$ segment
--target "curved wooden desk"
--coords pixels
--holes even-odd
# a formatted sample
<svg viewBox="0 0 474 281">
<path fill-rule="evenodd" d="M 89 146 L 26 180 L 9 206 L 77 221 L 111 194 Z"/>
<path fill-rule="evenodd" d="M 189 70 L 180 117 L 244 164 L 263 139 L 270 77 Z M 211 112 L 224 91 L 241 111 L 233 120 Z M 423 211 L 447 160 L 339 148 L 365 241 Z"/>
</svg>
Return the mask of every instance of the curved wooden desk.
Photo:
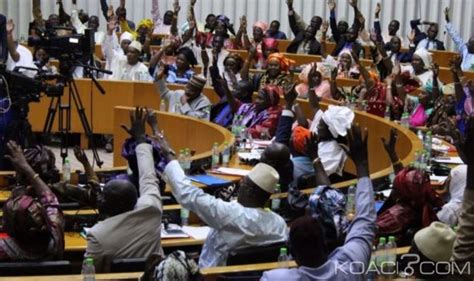
<svg viewBox="0 0 474 281">
<path fill-rule="evenodd" d="M 180 149 L 189 148 L 197 153 L 192 158 L 193 161 L 210 157 L 212 153 L 212 147 L 214 143 L 219 143 L 219 151 L 224 151 L 224 141 L 233 146 L 235 139 L 231 132 L 220 126 L 210 122 L 176 114 L 156 111 L 159 125 L 173 149 L 178 153 Z M 135 108 L 123 107 L 119 106 L 114 108 L 114 142 L 118 144 L 122 144 L 128 136 L 124 130 L 120 126 L 120 124 L 128 124 L 130 114 Z M 126 161 L 121 156 L 121 145 L 114 145 L 114 166 L 121 166 L 126 165 Z"/>
</svg>

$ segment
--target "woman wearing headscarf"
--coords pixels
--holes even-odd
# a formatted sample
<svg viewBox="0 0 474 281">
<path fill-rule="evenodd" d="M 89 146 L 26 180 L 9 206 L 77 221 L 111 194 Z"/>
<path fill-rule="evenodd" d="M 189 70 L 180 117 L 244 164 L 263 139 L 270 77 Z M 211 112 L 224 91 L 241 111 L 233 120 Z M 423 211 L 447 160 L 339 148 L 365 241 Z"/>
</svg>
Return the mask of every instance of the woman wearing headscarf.
<svg viewBox="0 0 474 281">
<path fill-rule="evenodd" d="M 243 39 L 242 48 L 247 50 L 251 48 L 255 48 L 257 57 L 263 56 L 263 39 L 265 38 L 265 34 L 268 28 L 268 24 L 262 21 L 258 21 L 254 23 L 252 30 L 253 32 L 253 36 L 252 40 L 250 40 L 246 31 L 247 25 L 247 21 L 245 15 L 241 20 L 241 27 L 238 34 L 237 39 L 238 41 L 241 37 L 241 34 L 243 34 Z"/>
<path fill-rule="evenodd" d="M 438 86 L 442 86 L 441 82 L 436 78 L 438 78 L 433 71 L 435 69 L 432 69 L 433 63 L 432 53 L 428 52 L 426 49 L 422 48 L 415 51 L 413 55 L 411 65 L 406 66 L 402 68 L 402 72 L 408 71 L 412 75 L 413 75 L 418 79 L 421 86 L 426 88 L 427 87 L 434 87 L 435 79 L 438 83 Z"/>
<path fill-rule="evenodd" d="M 258 91 L 258 93 L 253 102 L 249 103 L 243 103 L 235 98 L 229 91 L 226 91 L 227 100 L 231 108 L 235 115 L 240 116 L 240 118 L 235 118 L 231 126 L 242 126 L 247 128 L 249 134 L 254 138 L 267 137 L 272 138 L 275 134 L 281 112 L 281 109 L 279 105 L 280 95 L 283 95 L 283 90 L 281 87 L 274 85 L 266 85 Z"/>
<path fill-rule="evenodd" d="M 284 88 L 288 87 L 291 81 L 287 74 L 288 70 L 295 64 L 295 61 L 287 58 L 281 53 L 274 53 L 270 54 L 267 60 L 268 64 L 265 73 L 261 73 L 249 74 L 249 69 L 253 59 L 255 55 L 255 49 L 251 49 L 247 58 L 244 64 L 241 74 L 243 80 L 247 80 L 251 82 L 254 86 L 254 90 L 257 91 L 268 84 L 280 86 L 280 87 Z"/>
<path fill-rule="evenodd" d="M 296 90 L 299 98 L 308 98 L 308 92 L 310 89 L 315 92 L 318 97 L 321 98 L 332 99 L 333 97 L 331 93 L 331 86 L 328 81 L 323 79 L 321 72 L 316 70 L 312 71 L 311 70 L 316 67 L 316 63 L 312 63 L 305 66 L 301 72 L 298 77 L 301 83 L 296 86 Z M 311 80 L 312 89 L 309 87 L 310 81 Z"/>
<path fill-rule="evenodd" d="M 268 65 L 268 61 L 267 60 L 270 54 L 279 52 L 278 45 L 278 40 L 271 38 L 264 38 L 262 41 L 262 53 L 257 53 L 255 58 L 256 62 L 254 65 L 255 70 L 256 69 L 266 69 Z"/>
<path fill-rule="evenodd" d="M 181 47 L 177 52 L 176 61 L 173 65 L 169 65 L 168 69 L 166 82 L 168 83 L 187 84 L 195 72 L 194 73 L 193 66 L 197 65 L 197 61 L 192 50 L 187 47 Z"/>
<path fill-rule="evenodd" d="M 7 145 L 11 155 L 4 156 L 9 159 L 15 168 L 17 174 L 21 176 L 28 187 L 21 192 L 12 192 L 12 196 L 8 199 L 3 208 L 3 227 L 8 236 L 0 239 L 0 260 L 5 261 L 61 259 L 64 251 L 64 218 L 59 206 L 57 198 L 48 186 L 28 163 L 22 150 L 15 142 L 11 141 Z"/>
<path fill-rule="evenodd" d="M 230 36 L 229 33 L 233 34 L 232 26 L 229 18 L 223 15 L 219 15 L 216 19 L 215 28 L 210 32 L 204 33 L 199 31 L 199 35 L 195 37 L 199 46 L 204 42 L 205 46 L 209 48 L 213 48 L 213 40 L 214 36 L 220 36 L 224 37 L 223 45 L 224 49 L 236 49 L 236 45 L 233 40 Z"/>
</svg>

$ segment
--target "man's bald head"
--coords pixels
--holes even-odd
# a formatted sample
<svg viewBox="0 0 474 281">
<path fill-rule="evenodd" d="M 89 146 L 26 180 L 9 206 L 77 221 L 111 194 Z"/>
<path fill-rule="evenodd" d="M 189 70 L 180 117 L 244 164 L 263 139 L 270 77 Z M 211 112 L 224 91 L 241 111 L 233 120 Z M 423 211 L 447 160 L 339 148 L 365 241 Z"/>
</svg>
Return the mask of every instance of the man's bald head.
<svg viewBox="0 0 474 281">
<path fill-rule="evenodd" d="M 115 216 L 128 211 L 133 210 L 137 201 L 138 196 L 136 188 L 134 184 L 127 180 L 110 180 L 105 186 L 99 198 L 99 212 L 103 215 L 107 217 Z"/>
<path fill-rule="evenodd" d="M 268 164 L 271 166 L 273 166 L 278 163 L 286 162 L 290 160 L 290 152 L 289 148 L 285 145 L 280 143 L 274 142 L 265 149 L 261 156 L 261 162 Z"/>
</svg>

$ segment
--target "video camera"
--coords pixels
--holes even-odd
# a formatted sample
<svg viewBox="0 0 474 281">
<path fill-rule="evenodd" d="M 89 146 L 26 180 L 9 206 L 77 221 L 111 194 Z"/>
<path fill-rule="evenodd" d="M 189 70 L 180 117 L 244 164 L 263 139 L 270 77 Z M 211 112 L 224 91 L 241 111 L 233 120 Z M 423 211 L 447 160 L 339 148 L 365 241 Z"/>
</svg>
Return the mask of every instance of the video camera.
<svg viewBox="0 0 474 281">
<path fill-rule="evenodd" d="M 73 29 L 62 27 L 56 27 L 47 29 L 41 28 L 36 28 L 38 36 L 28 38 L 28 45 L 33 47 L 44 48 L 49 55 L 59 60 L 61 64 L 66 64 L 70 69 L 76 61 L 85 64 L 89 62 L 93 55 L 95 50 L 94 33 L 93 29 L 86 29 L 84 34 L 58 35 L 58 31 L 62 30 L 71 31 Z M 63 67 L 60 67 L 60 73 L 65 74 L 62 70 Z"/>
<path fill-rule="evenodd" d="M 8 93 L 12 103 L 21 103 L 38 102 L 40 101 L 41 93 L 45 93 L 45 95 L 51 97 L 59 96 L 63 95 L 64 83 L 59 82 L 54 84 L 47 83 L 48 80 L 58 79 L 62 76 L 42 73 L 38 73 L 33 79 L 19 72 L 20 69 L 25 69 L 37 71 L 37 69 L 33 69 L 22 67 L 15 68 L 13 72 L 6 69 L 6 64 L 0 64 L 0 92 L 4 92 L 8 91 Z"/>
</svg>

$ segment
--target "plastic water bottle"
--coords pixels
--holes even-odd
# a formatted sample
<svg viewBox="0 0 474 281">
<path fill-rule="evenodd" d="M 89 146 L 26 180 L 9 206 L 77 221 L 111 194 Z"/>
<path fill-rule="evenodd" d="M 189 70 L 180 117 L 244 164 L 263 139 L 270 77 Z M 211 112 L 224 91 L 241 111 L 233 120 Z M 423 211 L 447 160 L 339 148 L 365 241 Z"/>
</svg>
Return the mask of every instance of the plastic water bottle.
<svg viewBox="0 0 474 281">
<path fill-rule="evenodd" d="M 354 186 L 350 186 L 348 189 L 347 195 L 346 208 L 346 215 L 347 219 L 351 221 L 354 218 L 355 214 L 355 199 L 356 187 Z"/>
<path fill-rule="evenodd" d="M 230 149 L 228 145 L 228 142 L 224 142 L 224 150 L 222 154 L 222 163 L 225 167 L 229 166 L 230 156 Z"/>
<path fill-rule="evenodd" d="M 68 158 L 65 158 L 64 163 L 62 169 L 62 173 L 63 181 L 68 182 L 70 182 L 71 178 L 71 167 L 70 162 Z"/>
<path fill-rule="evenodd" d="M 424 136 L 422 131 L 420 130 L 418 130 L 417 133 L 418 138 L 423 142 L 424 140 Z"/>
<path fill-rule="evenodd" d="M 405 111 L 402 115 L 400 122 L 403 127 L 408 128 L 409 128 L 409 114 L 406 112 Z"/>
<path fill-rule="evenodd" d="M 190 174 L 191 170 L 191 162 L 192 164 L 190 149 L 188 148 L 185 149 L 184 157 L 184 161 L 185 169 L 184 169 L 186 174 Z"/>
<path fill-rule="evenodd" d="M 184 226 L 189 224 L 189 210 L 186 209 L 182 207 L 180 210 L 181 225 L 183 225 Z"/>
<path fill-rule="evenodd" d="M 174 113 L 180 114 L 181 112 L 181 105 L 179 100 L 177 100 L 174 104 Z"/>
<path fill-rule="evenodd" d="M 184 171 L 186 170 L 185 155 L 184 149 L 182 149 L 179 151 L 178 162 L 183 170 Z"/>
<path fill-rule="evenodd" d="M 218 145 L 216 141 L 212 147 L 212 160 L 211 165 L 212 169 L 218 168 L 216 167 L 219 166 L 219 143 Z"/>
<path fill-rule="evenodd" d="M 391 120 L 390 111 L 390 107 L 388 106 L 386 106 L 386 109 L 384 115 L 384 119 L 389 120 Z"/>
<path fill-rule="evenodd" d="M 380 270 L 386 259 L 386 253 L 385 249 L 386 239 L 385 237 L 380 237 L 379 242 L 379 243 L 377 246 L 375 259 L 377 267 Z"/>
<path fill-rule="evenodd" d="M 424 146 L 425 150 L 427 153 L 429 158 L 427 160 L 431 157 L 432 153 L 432 132 L 430 131 L 428 131 L 425 136 L 424 142 Z"/>
<path fill-rule="evenodd" d="M 280 198 L 275 198 L 271 200 L 271 208 L 273 211 L 277 211 L 280 208 L 281 200 Z M 275 188 L 275 193 L 280 193 L 281 191 L 280 185 L 278 183 Z"/>
<path fill-rule="evenodd" d="M 165 100 L 162 100 L 160 104 L 160 111 L 164 112 L 168 111 L 166 109 L 166 104 Z"/>
<path fill-rule="evenodd" d="M 373 245 L 372 248 L 371 258 L 370 260 L 369 267 L 367 273 L 367 281 L 374 281 L 377 279 L 377 275 L 376 262 L 376 255 L 377 251 L 375 245 Z"/>
<path fill-rule="evenodd" d="M 94 259 L 91 257 L 87 257 L 84 262 L 83 265 L 82 270 L 83 280 L 86 281 L 95 281 L 95 272 Z"/>
<path fill-rule="evenodd" d="M 280 248 L 280 254 L 278 258 L 278 267 L 281 268 L 289 268 L 289 258 L 287 250 L 287 248 L 283 247 L 284 248 Z"/>
<path fill-rule="evenodd" d="M 396 250 L 397 247 L 394 236 L 389 236 L 388 238 L 388 242 L 385 246 L 386 254 L 386 260 L 385 258 L 386 263 L 384 269 L 384 273 L 386 273 L 385 275 L 391 276 L 395 276 L 396 263 L 397 259 Z"/>
</svg>

